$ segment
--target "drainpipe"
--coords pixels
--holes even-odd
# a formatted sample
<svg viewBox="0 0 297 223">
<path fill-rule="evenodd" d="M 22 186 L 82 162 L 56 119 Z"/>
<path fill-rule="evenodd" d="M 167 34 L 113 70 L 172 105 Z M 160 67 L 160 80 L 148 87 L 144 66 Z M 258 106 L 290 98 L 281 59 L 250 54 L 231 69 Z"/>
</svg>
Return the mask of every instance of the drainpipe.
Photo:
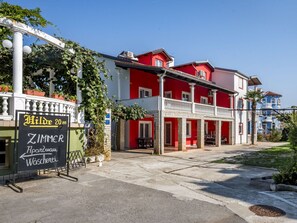
<svg viewBox="0 0 297 223">
<path fill-rule="evenodd" d="M 164 144 L 164 136 L 163 125 L 162 125 L 164 122 L 163 118 L 164 102 L 164 78 L 166 74 L 166 69 L 163 74 L 158 75 L 159 77 L 159 93 L 161 101 L 160 107 L 159 118 L 159 154 L 162 155 L 164 151 L 163 152 Z"/>
</svg>

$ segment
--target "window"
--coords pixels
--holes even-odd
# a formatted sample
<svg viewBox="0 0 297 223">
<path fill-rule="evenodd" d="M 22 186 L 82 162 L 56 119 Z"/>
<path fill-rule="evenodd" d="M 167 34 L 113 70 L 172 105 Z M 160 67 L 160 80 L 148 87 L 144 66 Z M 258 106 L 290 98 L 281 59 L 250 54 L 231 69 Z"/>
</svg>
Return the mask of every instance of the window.
<svg viewBox="0 0 297 223">
<path fill-rule="evenodd" d="M 275 104 L 276 103 L 276 99 L 274 98 L 272 98 L 271 101 L 272 104 Z"/>
<path fill-rule="evenodd" d="M 172 91 L 165 91 L 164 93 L 164 97 L 168 98 L 172 98 Z"/>
<path fill-rule="evenodd" d="M 200 78 L 205 80 L 206 78 L 206 72 L 202 70 L 198 71 L 197 71 L 196 77 L 197 76 Z"/>
<path fill-rule="evenodd" d="M 201 104 L 208 104 L 208 98 L 206 97 L 201 96 L 200 101 Z"/>
<path fill-rule="evenodd" d="M 151 122 L 147 121 L 146 122 L 144 121 L 140 121 L 139 124 L 139 138 L 148 138 L 152 137 L 152 133 Z"/>
<path fill-rule="evenodd" d="M 243 78 L 238 77 L 238 85 L 240 89 L 243 89 Z"/>
<path fill-rule="evenodd" d="M 187 121 L 186 126 L 186 137 L 191 137 L 191 121 Z"/>
<path fill-rule="evenodd" d="M 277 104 L 280 105 L 281 103 L 281 101 L 279 97 L 277 100 Z"/>
<path fill-rule="evenodd" d="M 139 90 L 139 98 L 151 97 L 152 95 L 152 90 L 147 88 L 144 88 L 140 87 Z"/>
<path fill-rule="evenodd" d="M 158 59 L 155 59 L 155 66 L 159 67 L 163 67 L 163 61 Z"/>
<path fill-rule="evenodd" d="M 242 135 L 243 135 L 243 123 L 239 123 L 239 134 Z"/>
<path fill-rule="evenodd" d="M 264 98 L 260 101 L 264 104 L 266 103 L 266 98 Z"/>
<path fill-rule="evenodd" d="M 182 92 L 182 100 L 185 101 L 190 101 L 190 93 L 186 92 Z"/>
</svg>

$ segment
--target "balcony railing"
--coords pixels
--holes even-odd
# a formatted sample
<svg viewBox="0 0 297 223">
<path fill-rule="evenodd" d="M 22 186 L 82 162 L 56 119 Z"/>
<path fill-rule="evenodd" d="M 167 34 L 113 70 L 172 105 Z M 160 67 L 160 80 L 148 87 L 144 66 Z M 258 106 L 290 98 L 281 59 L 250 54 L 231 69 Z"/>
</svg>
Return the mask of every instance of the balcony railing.
<svg viewBox="0 0 297 223">
<path fill-rule="evenodd" d="M 70 113 L 71 120 L 72 124 L 74 122 L 83 123 L 82 117 L 83 117 L 82 113 L 78 109 L 78 105 L 75 103 L 61 100 L 52 98 L 36 96 L 28 95 L 23 95 L 18 98 L 19 101 L 13 99 L 13 93 L 5 92 L 6 93 L 0 92 L 0 120 L 13 120 L 15 112 L 14 107 L 16 107 L 20 110 L 32 111 L 36 111 L 41 112 L 45 114 L 50 114 L 55 112 L 64 113 Z M 21 103 L 16 106 L 12 103 Z"/>
<path fill-rule="evenodd" d="M 228 118 L 232 118 L 233 116 L 233 112 L 231 108 L 216 107 L 212 105 L 197 103 L 192 104 L 192 102 L 185 101 L 168 98 L 163 98 L 163 102 L 162 102 L 161 97 L 157 96 L 155 97 L 150 97 L 133 99 L 129 99 L 121 100 L 122 103 L 127 106 L 134 105 L 132 104 L 137 104 L 142 107 L 148 111 L 152 111 L 161 110 L 162 104 L 163 103 L 163 109 L 166 111 L 186 112 L 204 115 L 210 116 L 214 116 Z"/>
</svg>

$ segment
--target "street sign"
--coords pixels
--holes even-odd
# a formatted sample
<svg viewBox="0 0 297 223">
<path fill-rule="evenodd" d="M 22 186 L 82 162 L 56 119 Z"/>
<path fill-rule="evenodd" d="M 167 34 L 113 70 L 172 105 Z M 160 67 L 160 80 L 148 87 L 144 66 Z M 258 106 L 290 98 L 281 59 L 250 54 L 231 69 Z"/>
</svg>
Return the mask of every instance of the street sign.
<svg viewBox="0 0 297 223">
<path fill-rule="evenodd" d="M 19 114 L 19 126 L 18 149 L 18 171 L 45 169 L 63 167 L 66 165 L 66 155 L 68 139 L 68 116 L 62 116 L 48 115 L 29 113 Z"/>
</svg>

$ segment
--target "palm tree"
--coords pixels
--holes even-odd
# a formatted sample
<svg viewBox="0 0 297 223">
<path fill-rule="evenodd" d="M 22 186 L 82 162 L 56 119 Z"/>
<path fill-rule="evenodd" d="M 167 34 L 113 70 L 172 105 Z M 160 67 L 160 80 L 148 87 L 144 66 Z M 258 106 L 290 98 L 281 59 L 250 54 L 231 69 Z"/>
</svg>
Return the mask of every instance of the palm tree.
<svg viewBox="0 0 297 223">
<path fill-rule="evenodd" d="M 254 89 L 256 90 L 252 90 L 248 91 L 246 95 L 245 94 L 245 99 L 249 100 L 251 102 L 252 110 L 252 120 L 251 124 L 252 128 L 251 135 L 251 141 L 254 146 L 255 142 L 255 138 L 256 126 L 255 122 L 256 118 L 256 111 L 257 103 L 260 103 L 264 97 L 264 95 L 261 89 Z"/>
</svg>

